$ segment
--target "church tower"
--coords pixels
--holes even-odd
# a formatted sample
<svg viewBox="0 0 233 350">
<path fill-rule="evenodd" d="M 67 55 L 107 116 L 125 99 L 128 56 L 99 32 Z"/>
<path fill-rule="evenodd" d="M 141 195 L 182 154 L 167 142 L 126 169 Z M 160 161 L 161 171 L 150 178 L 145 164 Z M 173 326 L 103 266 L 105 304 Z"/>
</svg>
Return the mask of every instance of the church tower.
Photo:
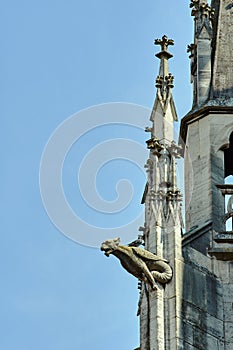
<svg viewBox="0 0 233 350">
<path fill-rule="evenodd" d="M 186 233 L 182 240 L 184 264 L 182 306 L 181 310 L 183 322 L 182 332 L 183 344 L 183 349 L 233 350 L 233 229 L 232 225 L 233 209 L 233 184 L 232 180 L 233 170 L 233 27 L 233 2 L 229 0 L 213 0 L 210 5 L 206 1 L 192 0 L 190 5 L 194 19 L 194 42 L 189 47 L 191 62 L 191 79 L 193 86 L 193 105 L 191 110 L 181 121 L 180 135 L 185 145 L 184 149 L 185 163 L 185 187 Z"/>
<path fill-rule="evenodd" d="M 225 232 L 225 222 L 223 218 L 225 213 L 225 204 L 224 197 L 231 194 L 229 190 L 230 186 L 225 186 L 225 178 L 233 174 L 232 146 L 233 128 L 233 71 L 232 67 L 233 59 L 233 44 L 232 40 L 233 30 L 233 3 L 229 0 L 214 0 L 211 7 L 204 1 L 192 0 L 191 4 L 195 27 L 194 32 L 194 43 L 189 46 L 191 62 L 191 80 L 193 84 L 193 108 L 181 121 L 181 138 L 185 142 L 186 162 L 185 178 L 186 182 L 186 231 L 192 229 L 196 226 L 204 226 L 208 221 L 216 232 Z M 219 244 L 215 245 L 213 237 L 208 237 L 214 248 L 219 249 Z M 192 158 L 190 164 L 188 157 Z"/>
<path fill-rule="evenodd" d="M 173 45 L 173 41 L 165 36 L 161 39 L 155 40 L 155 44 L 161 46 L 161 51 L 156 55 L 160 60 L 160 70 L 156 82 L 157 93 L 151 116 L 152 127 L 145 129 L 152 134 L 147 143 L 149 151 L 149 158 L 146 164 L 148 179 L 142 201 L 145 205 L 145 215 L 144 240 L 146 249 L 168 260 L 173 271 L 172 281 L 153 291 L 144 283 L 140 284 L 141 290 L 138 313 L 140 317 L 140 350 L 233 350 L 233 169 L 233 13 L 233 0 L 212 0 L 211 5 L 202 0 L 192 0 L 190 6 L 194 22 L 194 41 L 188 48 L 191 61 L 191 80 L 193 87 L 193 104 L 191 110 L 181 121 L 180 138 L 183 144 L 182 148 L 174 142 L 173 125 L 177 120 L 176 110 L 172 95 L 173 77 L 168 68 L 168 62 L 172 55 L 169 51 L 169 46 Z M 176 159 L 184 155 L 185 166 L 185 233 L 182 233 L 181 201 L 182 197 L 177 185 L 176 176 Z"/>
</svg>

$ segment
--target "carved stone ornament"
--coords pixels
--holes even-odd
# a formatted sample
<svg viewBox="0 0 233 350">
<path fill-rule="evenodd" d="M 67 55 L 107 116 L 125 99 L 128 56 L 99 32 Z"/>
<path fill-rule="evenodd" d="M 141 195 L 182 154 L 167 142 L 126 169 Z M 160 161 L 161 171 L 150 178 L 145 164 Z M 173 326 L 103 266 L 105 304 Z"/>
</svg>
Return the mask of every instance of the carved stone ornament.
<svg viewBox="0 0 233 350">
<path fill-rule="evenodd" d="M 161 46 L 161 50 L 163 51 L 167 51 L 169 45 L 174 45 L 174 40 L 172 39 L 168 39 L 166 35 L 165 35 L 161 38 L 163 39 L 155 39 L 154 43 L 155 45 L 159 45 Z"/>
<path fill-rule="evenodd" d="M 191 9 L 192 7 L 192 16 L 198 17 L 199 16 L 207 18 L 210 20 L 212 20 L 215 12 L 213 8 L 212 7 L 208 5 L 207 1 L 195 0 L 191 0 L 190 7 Z"/>
<path fill-rule="evenodd" d="M 115 238 L 104 241 L 101 246 L 101 251 L 104 251 L 107 257 L 111 254 L 115 255 L 120 261 L 122 266 L 131 274 L 138 278 L 140 280 L 150 285 L 153 290 L 158 289 L 158 284 L 157 286 L 156 281 L 166 285 L 172 278 L 172 270 L 168 263 L 168 261 L 144 249 L 138 247 L 126 246 L 120 245 L 120 238 Z"/>
</svg>

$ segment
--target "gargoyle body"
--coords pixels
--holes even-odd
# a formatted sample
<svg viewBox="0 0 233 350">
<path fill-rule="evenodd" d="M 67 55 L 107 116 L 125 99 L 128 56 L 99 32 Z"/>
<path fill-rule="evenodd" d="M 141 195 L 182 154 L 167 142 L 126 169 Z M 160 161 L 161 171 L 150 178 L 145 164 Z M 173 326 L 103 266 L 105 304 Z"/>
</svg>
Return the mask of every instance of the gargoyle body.
<svg viewBox="0 0 233 350">
<path fill-rule="evenodd" d="M 120 261 L 123 267 L 131 274 L 138 278 L 138 279 L 147 283 L 153 288 L 151 289 L 157 289 L 156 281 L 164 284 L 169 282 L 172 277 L 172 269 L 168 264 L 167 260 L 164 259 L 144 249 L 136 247 L 120 245 L 120 238 L 117 238 L 104 241 L 101 246 L 101 250 L 104 251 L 106 256 L 108 256 L 111 254 L 115 255 Z"/>
</svg>

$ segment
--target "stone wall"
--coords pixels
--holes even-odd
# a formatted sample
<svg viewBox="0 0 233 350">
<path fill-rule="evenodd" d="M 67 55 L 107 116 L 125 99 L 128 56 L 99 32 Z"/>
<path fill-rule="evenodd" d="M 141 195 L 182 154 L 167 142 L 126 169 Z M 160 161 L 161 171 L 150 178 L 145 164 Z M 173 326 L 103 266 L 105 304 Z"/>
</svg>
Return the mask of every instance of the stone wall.
<svg viewBox="0 0 233 350">
<path fill-rule="evenodd" d="M 179 349 L 190 350 L 198 349 L 205 350 L 229 350 L 233 349 L 233 286 L 232 282 L 233 262 L 226 262 L 217 260 L 201 253 L 193 248 L 189 245 L 183 247 L 183 253 L 185 261 L 183 281 L 182 314 L 183 325 L 182 332 L 183 344 Z"/>
</svg>

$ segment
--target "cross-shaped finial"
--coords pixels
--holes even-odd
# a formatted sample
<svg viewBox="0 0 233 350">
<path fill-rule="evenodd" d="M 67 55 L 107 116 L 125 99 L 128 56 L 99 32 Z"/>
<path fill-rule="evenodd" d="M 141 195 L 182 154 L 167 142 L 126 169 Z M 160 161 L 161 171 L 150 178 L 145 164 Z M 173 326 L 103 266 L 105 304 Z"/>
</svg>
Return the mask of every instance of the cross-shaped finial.
<svg viewBox="0 0 233 350">
<path fill-rule="evenodd" d="M 162 52 L 163 51 L 167 51 L 168 46 L 170 45 L 174 45 L 174 40 L 170 39 L 169 40 L 165 34 L 162 38 L 163 39 L 155 39 L 154 44 L 157 45 L 161 45 Z"/>
</svg>

